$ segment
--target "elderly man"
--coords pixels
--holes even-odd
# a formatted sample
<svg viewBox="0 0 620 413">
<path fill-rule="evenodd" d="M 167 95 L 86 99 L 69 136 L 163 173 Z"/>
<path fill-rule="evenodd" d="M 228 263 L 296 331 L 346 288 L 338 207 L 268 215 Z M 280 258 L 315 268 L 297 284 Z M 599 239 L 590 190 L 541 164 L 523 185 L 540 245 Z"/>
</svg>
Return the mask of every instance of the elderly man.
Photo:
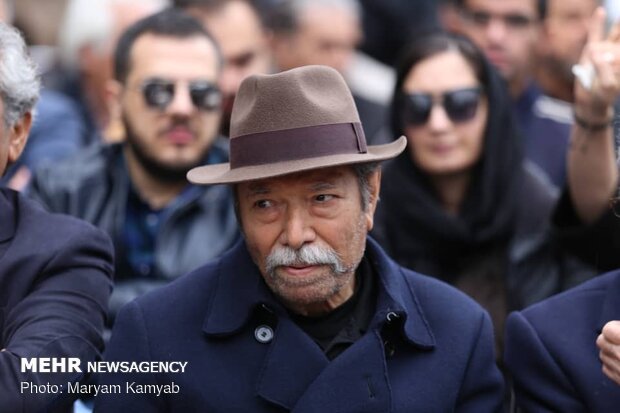
<svg viewBox="0 0 620 413">
<path fill-rule="evenodd" d="M 137 22 L 126 31 L 119 41 L 115 56 L 115 81 L 109 87 L 126 129 L 125 142 L 108 145 L 94 145 L 67 162 L 52 165 L 39 171 L 33 178 L 31 194 L 51 210 L 80 217 L 103 229 L 111 235 L 117 254 L 115 290 L 110 301 L 110 321 L 122 305 L 140 294 L 194 269 L 228 249 L 239 236 L 230 193 L 226 187 L 199 187 L 188 184 L 185 175 L 191 168 L 200 164 L 221 162 L 227 160 L 227 149 L 217 134 L 221 112 L 221 94 L 217 86 L 222 64 L 216 44 L 197 20 L 179 11 L 167 9 Z"/>
<path fill-rule="evenodd" d="M 167 386 L 169 394 L 100 395 L 96 407 L 100 412 L 131 411 L 227 411 L 262 412 L 286 410 L 299 412 L 442 411 L 490 412 L 500 409 L 503 383 L 494 361 L 491 325 L 487 314 L 473 301 L 447 285 L 397 266 L 366 233 L 372 228 L 381 177 L 377 162 L 394 157 L 405 149 L 405 137 L 383 146 L 367 146 L 350 91 L 336 70 L 323 66 L 306 66 L 277 74 L 251 76 L 242 83 L 231 116 L 231 163 L 195 168 L 187 177 L 200 184 L 233 183 L 237 212 L 245 239 L 216 262 L 203 267 L 155 293 L 137 299 L 120 313 L 107 354 L 107 360 L 176 360 L 188 362 L 184 374 L 125 374 L 100 376 L 104 384 L 131 382 Z"/>
<path fill-rule="evenodd" d="M 22 361 L 26 359 L 35 363 L 42 358 L 78 358 L 83 372 L 87 361 L 95 360 L 103 346 L 102 333 L 106 306 L 111 288 L 112 260 L 112 247 L 106 235 L 92 226 L 69 217 L 46 213 L 38 206 L 11 190 L 0 188 L 0 411 L 8 412 L 66 411 L 77 395 L 64 392 L 49 392 L 50 385 L 59 390 L 69 382 L 80 382 L 82 374 L 76 370 L 50 373 L 23 367 Z M 32 121 L 32 111 L 38 97 L 39 87 L 34 66 L 25 53 L 25 45 L 17 31 L 0 22 L 0 85 L 2 99 L 0 109 L 2 124 L 0 128 L 0 175 L 21 155 Z"/>
</svg>

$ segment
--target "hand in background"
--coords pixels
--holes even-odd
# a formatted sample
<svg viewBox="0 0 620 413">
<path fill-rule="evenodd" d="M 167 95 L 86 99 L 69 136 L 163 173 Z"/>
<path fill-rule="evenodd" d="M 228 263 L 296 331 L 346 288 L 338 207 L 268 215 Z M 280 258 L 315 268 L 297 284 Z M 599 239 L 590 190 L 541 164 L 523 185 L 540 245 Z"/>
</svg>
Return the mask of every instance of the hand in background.
<svg viewBox="0 0 620 413">
<path fill-rule="evenodd" d="M 620 321 L 609 321 L 604 327 L 601 333 L 595 342 L 600 350 L 599 356 L 603 365 L 602 369 L 605 375 L 615 382 L 620 386 Z"/>
</svg>

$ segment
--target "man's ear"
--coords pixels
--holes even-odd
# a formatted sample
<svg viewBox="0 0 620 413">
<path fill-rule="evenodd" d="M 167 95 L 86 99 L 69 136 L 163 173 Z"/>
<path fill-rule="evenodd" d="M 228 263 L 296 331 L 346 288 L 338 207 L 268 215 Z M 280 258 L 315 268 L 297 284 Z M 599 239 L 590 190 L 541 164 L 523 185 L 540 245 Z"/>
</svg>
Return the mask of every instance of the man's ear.
<svg viewBox="0 0 620 413">
<path fill-rule="evenodd" d="M 124 139 L 125 132 L 123 126 L 121 113 L 122 111 L 121 96 L 123 92 L 123 85 L 119 82 L 113 79 L 106 81 L 106 92 L 105 96 L 107 109 L 109 114 L 109 123 L 104 132 L 104 140 L 107 142 L 118 142 Z"/>
<path fill-rule="evenodd" d="M 9 139 L 8 162 L 9 165 L 14 163 L 19 157 L 23 151 L 32 125 L 32 112 L 28 111 L 12 126 L 8 130 Z"/>
<path fill-rule="evenodd" d="M 119 111 L 121 96 L 124 88 L 122 84 L 115 79 L 111 79 L 106 82 L 106 104 L 108 105 L 108 109 L 112 112 L 115 110 Z"/>
<path fill-rule="evenodd" d="M 369 200 L 366 212 L 365 213 L 366 217 L 367 229 L 369 231 L 373 229 L 374 223 L 374 214 L 376 210 L 377 204 L 379 200 L 380 187 L 381 183 L 381 169 L 379 166 L 375 171 L 370 174 L 368 178 L 368 181 L 370 192 Z"/>
</svg>

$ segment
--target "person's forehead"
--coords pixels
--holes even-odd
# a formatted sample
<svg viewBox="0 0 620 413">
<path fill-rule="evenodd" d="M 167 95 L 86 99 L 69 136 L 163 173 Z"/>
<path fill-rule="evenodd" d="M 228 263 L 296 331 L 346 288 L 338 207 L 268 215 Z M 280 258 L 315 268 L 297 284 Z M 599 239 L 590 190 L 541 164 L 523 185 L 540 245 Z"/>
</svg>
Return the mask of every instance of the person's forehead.
<svg viewBox="0 0 620 413">
<path fill-rule="evenodd" d="M 207 14 L 203 14 L 202 19 L 208 29 L 218 42 L 226 59 L 230 59 L 249 51 L 253 51 L 261 46 L 265 38 L 265 34 L 258 15 L 249 5 L 244 2 L 238 1 L 232 1 L 216 12 Z"/>
<path fill-rule="evenodd" d="M 299 25 L 299 33 L 314 33 L 331 34 L 331 36 L 348 38 L 352 35 L 358 35 L 360 28 L 360 23 L 355 13 L 351 10 L 341 7 L 330 7 L 325 5 L 309 6 L 307 10 L 300 18 Z"/>
<path fill-rule="evenodd" d="M 548 0 L 548 9 L 547 13 L 548 17 L 555 17 L 556 14 L 579 13 L 584 13 L 591 14 L 598 5 L 599 4 L 598 0 Z"/>
<path fill-rule="evenodd" d="M 538 0 L 464 0 L 463 5 L 469 9 L 481 10 L 493 13 L 501 14 L 516 13 L 526 13 L 529 15 L 538 15 Z"/>
<path fill-rule="evenodd" d="M 349 185 L 346 178 L 355 177 L 353 170 L 350 166 L 339 166 L 335 167 L 325 168 L 299 172 L 282 176 L 257 180 L 240 184 L 240 186 L 245 192 L 258 194 L 265 193 L 280 189 L 286 190 L 286 188 L 295 185 L 299 185 L 311 189 L 317 189 Z"/>
<path fill-rule="evenodd" d="M 137 39 L 133 45 L 130 54 L 130 67 L 129 78 L 142 78 L 152 76 L 170 77 L 174 79 L 194 79 L 198 78 L 216 80 L 218 73 L 218 66 L 217 53 L 213 44 L 208 38 L 200 35 L 185 37 L 162 36 L 151 34 L 144 34 Z"/>
<path fill-rule="evenodd" d="M 455 51 L 442 52 L 424 59 L 410 69 L 403 83 L 403 89 L 409 92 L 418 91 L 432 93 L 439 92 L 466 87 L 476 86 L 480 83 L 470 63 L 459 53 Z"/>
</svg>

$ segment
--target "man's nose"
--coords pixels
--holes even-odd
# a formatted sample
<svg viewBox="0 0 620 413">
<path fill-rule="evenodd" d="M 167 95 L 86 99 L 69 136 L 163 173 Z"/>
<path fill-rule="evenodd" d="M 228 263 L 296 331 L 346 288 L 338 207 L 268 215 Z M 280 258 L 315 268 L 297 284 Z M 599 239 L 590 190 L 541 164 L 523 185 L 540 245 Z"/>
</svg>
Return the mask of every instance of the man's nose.
<svg viewBox="0 0 620 413">
<path fill-rule="evenodd" d="M 434 104 L 429 115 L 428 125 L 431 130 L 435 132 L 442 132 L 449 128 L 453 124 L 449 117 L 443 105 Z"/>
<path fill-rule="evenodd" d="M 281 244 L 294 249 L 299 249 L 306 243 L 313 242 L 316 238 L 316 234 L 311 224 L 311 220 L 308 213 L 302 208 L 294 207 L 288 209 L 285 220 L 282 232 L 279 240 Z"/>
<path fill-rule="evenodd" d="M 507 33 L 507 26 L 505 21 L 501 18 L 494 17 L 490 19 L 486 28 L 486 35 L 489 41 L 496 43 L 500 43 L 505 41 Z"/>
<path fill-rule="evenodd" d="M 172 100 L 167 108 L 167 112 L 179 116 L 190 116 L 195 109 L 194 105 L 192 101 L 188 85 L 179 85 L 177 84 L 175 88 L 175 92 Z"/>
</svg>

